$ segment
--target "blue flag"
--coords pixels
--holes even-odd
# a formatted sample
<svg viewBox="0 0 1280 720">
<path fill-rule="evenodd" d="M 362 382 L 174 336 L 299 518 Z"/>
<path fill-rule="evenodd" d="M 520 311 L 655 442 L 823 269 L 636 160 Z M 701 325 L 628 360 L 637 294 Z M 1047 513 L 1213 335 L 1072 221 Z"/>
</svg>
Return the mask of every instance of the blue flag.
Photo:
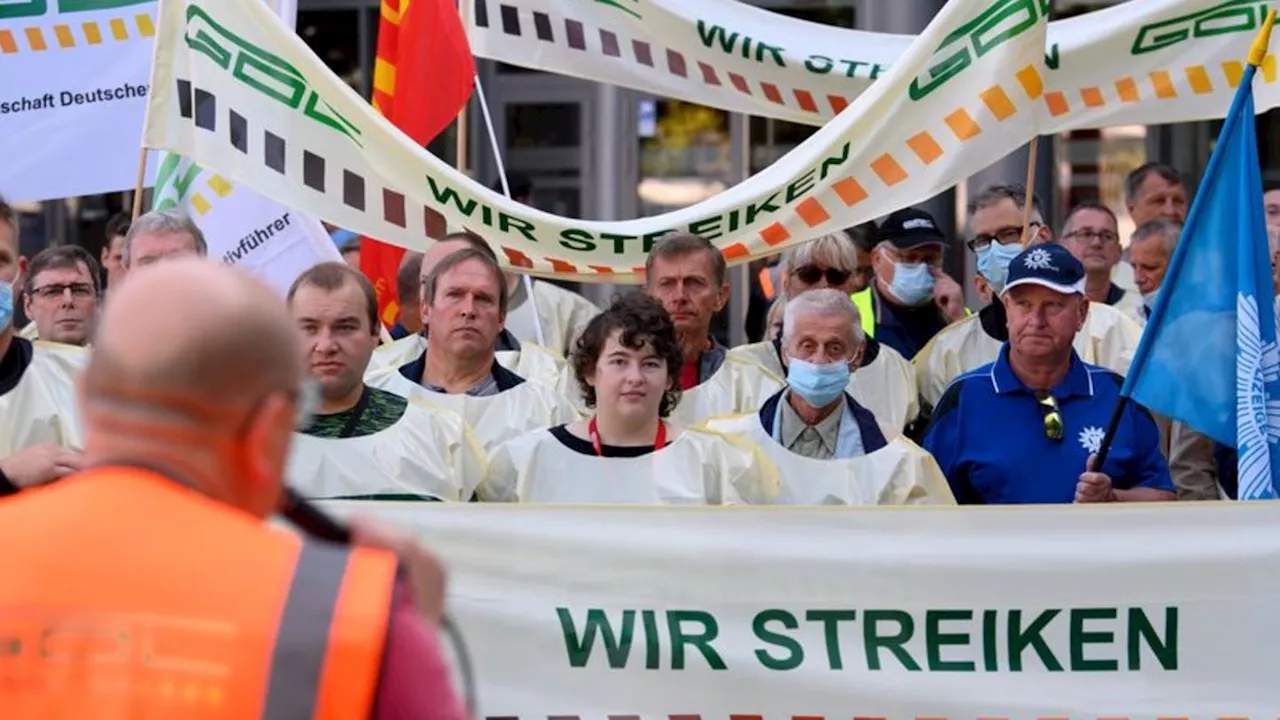
<svg viewBox="0 0 1280 720">
<path fill-rule="evenodd" d="M 1280 354 L 1277 350 L 1274 298 L 1264 214 L 1251 85 L 1257 67 L 1249 65 L 1234 98 L 1121 393 L 1155 412 L 1174 418 L 1228 446 L 1238 448 L 1239 499 L 1276 499 L 1280 480 Z"/>
</svg>

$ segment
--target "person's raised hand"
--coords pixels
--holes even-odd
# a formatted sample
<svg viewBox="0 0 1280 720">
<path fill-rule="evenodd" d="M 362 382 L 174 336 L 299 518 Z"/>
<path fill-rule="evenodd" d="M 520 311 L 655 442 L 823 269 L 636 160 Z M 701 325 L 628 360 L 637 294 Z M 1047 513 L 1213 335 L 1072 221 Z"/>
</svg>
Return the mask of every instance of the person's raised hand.
<svg viewBox="0 0 1280 720">
<path fill-rule="evenodd" d="M 933 294 L 935 302 L 952 323 L 966 317 L 963 292 L 959 284 L 947 274 L 937 268 L 931 268 L 931 272 L 935 278 L 935 282 Z"/>
</svg>

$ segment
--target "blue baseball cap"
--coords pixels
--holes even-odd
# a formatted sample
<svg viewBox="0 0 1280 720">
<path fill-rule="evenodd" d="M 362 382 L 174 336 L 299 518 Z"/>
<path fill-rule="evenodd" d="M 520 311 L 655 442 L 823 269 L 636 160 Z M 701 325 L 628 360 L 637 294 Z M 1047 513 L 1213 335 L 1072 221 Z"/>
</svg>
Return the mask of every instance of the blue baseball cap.
<svg viewBox="0 0 1280 720">
<path fill-rule="evenodd" d="M 330 233 L 330 237 L 334 244 L 340 251 L 352 246 L 359 241 L 359 235 L 349 230 L 339 228 Z"/>
<path fill-rule="evenodd" d="M 1085 271 L 1082 263 L 1060 244 L 1054 243 L 1045 243 L 1029 247 L 1012 259 L 1009 265 L 1006 284 L 1000 293 L 1002 297 L 1016 286 L 1032 284 L 1039 285 L 1067 295 L 1084 293 L 1085 281 Z"/>
</svg>

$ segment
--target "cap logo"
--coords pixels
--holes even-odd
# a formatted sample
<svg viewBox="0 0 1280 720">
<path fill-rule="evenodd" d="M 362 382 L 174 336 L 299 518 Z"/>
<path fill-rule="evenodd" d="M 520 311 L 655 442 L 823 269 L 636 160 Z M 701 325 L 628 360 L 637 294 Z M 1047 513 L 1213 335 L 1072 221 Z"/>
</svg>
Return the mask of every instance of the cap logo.
<svg viewBox="0 0 1280 720">
<path fill-rule="evenodd" d="M 903 223 L 903 230 L 924 229 L 932 230 L 936 229 L 933 223 L 929 220 L 925 218 L 906 219 Z"/>
<path fill-rule="evenodd" d="M 1051 254 L 1046 250 L 1041 248 L 1037 248 L 1028 252 L 1023 262 L 1026 268 L 1033 270 L 1050 270 L 1060 272 L 1060 270 L 1053 265 Z"/>
</svg>

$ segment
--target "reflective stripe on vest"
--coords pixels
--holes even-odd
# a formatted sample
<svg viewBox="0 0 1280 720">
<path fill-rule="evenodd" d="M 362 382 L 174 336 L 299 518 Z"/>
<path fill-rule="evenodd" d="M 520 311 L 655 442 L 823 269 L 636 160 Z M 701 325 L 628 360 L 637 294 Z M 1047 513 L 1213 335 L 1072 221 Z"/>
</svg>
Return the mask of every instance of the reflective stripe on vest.
<svg viewBox="0 0 1280 720">
<path fill-rule="evenodd" d="M 874 303 L 870 286 L 862 291 L 851 294 L 851 299 L 859 311 L 862 326 L 864 333 L 867 337 L 874 337 L 876 321 L 874 311 Z"/>
<path fill-rule="evenodd" d="M 295 718 L 313 718 L 319 699 L 321 675 L 329 642 L 335 607 L 348 563 L 348 548 L 304 540 L 281 619 L 271 660 L 269 678 L 263 715 L 264 720 Z"/>
<path fill-rule="evenodd" d="M 764 266 L 760 271 L 758 275 L 758 279 L 763 293 L 766 299 L 772 301 L 776 295 L 776 290 L 771 271 L 777 266 Z"/>
</svg>

